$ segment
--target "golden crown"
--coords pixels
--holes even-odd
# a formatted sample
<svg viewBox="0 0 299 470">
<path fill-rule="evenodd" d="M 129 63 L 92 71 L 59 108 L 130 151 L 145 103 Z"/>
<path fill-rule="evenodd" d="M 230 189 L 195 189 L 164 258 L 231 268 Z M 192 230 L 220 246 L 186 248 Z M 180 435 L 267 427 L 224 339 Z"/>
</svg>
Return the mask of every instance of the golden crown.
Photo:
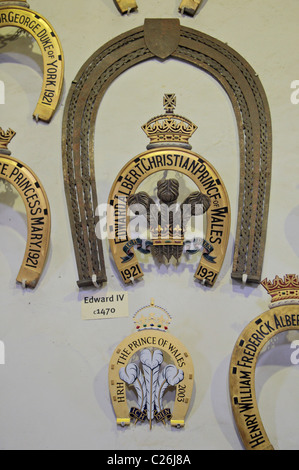
<svg viewBox="0 0 299 470">
<path fill-rule="evenodd" d="M 281 304 L 295 303 L 299 303 L 299 279 L 298 275 L 294 274 L 285 275 L 283 279 L 278 276 L 272 281 L 265 279 L 260 283 L 267 291 L 271 297 L 271 305 L 277 306 L 278 301 Z"/>
<path fill-rule="evenodd" d="M 149 329 L 155 329 L 163 331 L 167 331 L 171 321 L 171 317 L 169 313 L 163 308 L 156 305 L 152 298 L 150 305 L 144 307 L 138 310 L 134 316 L 134 322 L 138 331 Z"/>
<path fill-rule="evenodd" d="M 16 134 L 12 129 L 8 129 L 5 133 L 1 127 L 0 129 L 0 150 L 7 150 L 7 147 L 10 142 L 15 135 Z"/>
<path fill-rule="evenodd" d="M 164 227 L 159 225 L 156 227 L 150 227 L 151 236 L 152 242 L 153 240 L 153 245 L 184 245 L 184 235 L 181 227 L 177 226 L 172 228 L 169 224 Z"/>
<path fill-rule="evenodd" d="M 174 114 L 174 110 L 176 106 L 176 98 L 174 94 L 165 94 L 163 100 L 163 105 L 165 110 L 165 114 L 153 118 L 141 127 L 151 141 L 147 148 L 150 148 L 166 144 L 171 145 L 180 145 L 187 148 L 191 148 L 189 141 L 190 138 L 197 129 L 197 126 L 187 119 L 181 116 Z"/>
</svg>

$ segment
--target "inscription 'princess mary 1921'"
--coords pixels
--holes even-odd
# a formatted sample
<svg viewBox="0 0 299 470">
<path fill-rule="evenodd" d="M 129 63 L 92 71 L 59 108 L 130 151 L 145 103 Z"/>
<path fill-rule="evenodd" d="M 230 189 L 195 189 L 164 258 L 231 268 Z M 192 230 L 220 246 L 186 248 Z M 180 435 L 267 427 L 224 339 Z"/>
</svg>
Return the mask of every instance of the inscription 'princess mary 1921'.
<svg viewBox="0 0 299 470">
<path fill-rule="evenodd" d="M 195 278 L 209 285 L 213 285 L 221 268 L 226 251 L 230 230 L 230 204 L 224 184 L 216 170 L 202 157 L 191 151 L 189 139 L 197 128 L 192 122 L 173 113 L 176 102 L 175 95 L 169 94 L 164 96 L 164 106 L 166 113 L 151 120 L 142 127 L 150 140 L 147 151 L 133 158 L 118 174 L 109 196 L 108 222 L 110 246 L 114 260 L 124 282 L 128 283 L 144 275 L 134 252 L 134 248 L 145 254 L 151 253 L 156 260 L 161 263 L 170 261 L 172 257 L 178 262 L 184 252 L 193 255 L 201 251 L 204 252 L 195 273 Z M 197 187 L 197 191 L 191 192 L 180 201 L 180 187 L 177 178 L 167 178 L 164 174 L 171 170 L 189 177 Z M 145 219 L 147 224 L 147 234 L 132 237 L 128 228 L 130 211 Z M 153 196 L 144 191 L 137 191 L 140 184 L 148 177 L 160 171 L 163 175 L 157 182 L 157 193 L 158 201 L 154 200 Z M 201 217 L 206 213 L 206 234 L 186 234 L 186 228 L 192 217 Z"/>
<path fill-rule="evenodd" d="M 21 268 L 17 277 L 17 281 L 25 287 L 34 288 L 37 284 L 46 262 L 50 238 L 51 220 L 49 203 L 44 189 L 37 177 L 27 165 L 11 157 L 7 145 L 16 133 L 10 129 L 5 133 L 0 127 L 0 178 L 13 185 L 20 195 L 25 205 L 27 217 L 27 242 L 25 254 Z"/>
</svg>

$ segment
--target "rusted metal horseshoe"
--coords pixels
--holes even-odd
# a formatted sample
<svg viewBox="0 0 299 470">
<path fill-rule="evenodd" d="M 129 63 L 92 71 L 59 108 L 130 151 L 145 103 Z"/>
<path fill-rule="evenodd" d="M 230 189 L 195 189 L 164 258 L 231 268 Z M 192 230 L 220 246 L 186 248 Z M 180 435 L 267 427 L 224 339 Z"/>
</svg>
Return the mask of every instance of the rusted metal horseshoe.
<svg viewBox="0 0 299 470">
<path fill-rule="evenodd" d="M 115 38 L 96 51 L 81 68 L 70 88 L 64 112 L 62 147 L 65 188 L 79 277 L 78 286 L 85 286 L 103 282 L 106 278 L 102 246 L 95 233 L 97 200 L 94 160 L 94 132 L 97 113 L 102 99 L 110 84 L 122 73 L 134 65 L 157 57 L 160 59 L 171 58 L 192 64 L 214 77 L 222 86 L 231 100 L 238 127 L 240 156 L 240 179 L 238 216 L 232 274 L 232 278 L 240 281 L 260 283 L 267 227 L 271 172 L 272 148 L 271 118 L 267 100 L 263 87 L 256 73 L 246 61 L 234 50 L 220 41 L 196 30 L 182 26 L 177 19 L 148 19 L 143 26 L 134 29 Z"/>
</svg>

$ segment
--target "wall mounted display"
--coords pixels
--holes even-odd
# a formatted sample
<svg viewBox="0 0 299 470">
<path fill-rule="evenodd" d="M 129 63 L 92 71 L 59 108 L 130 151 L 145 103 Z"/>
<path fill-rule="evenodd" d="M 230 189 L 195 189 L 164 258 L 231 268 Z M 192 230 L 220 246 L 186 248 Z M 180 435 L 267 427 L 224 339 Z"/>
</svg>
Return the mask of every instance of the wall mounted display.
<svg viewBox="0 0 299 470">
<path fill-rule="evenodd" d="M 16 159 L 11 157 L 7 146 L 16 133 L 10 129 L 5 133 L 0 127 L 0 178 L 12 184 L 21 196 L 26 208 L 27 218 L 27 243 L 24 257 L 21 268 L 17 277 L 17 282 L 21 283 L 24 287 L 35 288 L 42 272 L 47 258 L 50 236 L 50 229 L 51 223 L 49 203 L 44 189 L 41 183 L 37 177 L 28 166 Z"/>
<path fill-rule="evenodd" d="M 18 28 L 27 32 L 35 39 L 39 46 L 43 57 L 43 81 L 42 90 L 36 107 L 33 114 L 36 121 L 41 120 L 47 122 L 51 120 L 57 107 L 60 97 L 63 83 L 64 71 L 64 60 L 62 48 L 58 37 L 52 26 L 48 21 L 35 11 L 31 10 L 26 0 L 12 1 L 0 0 L 0 28 L 9 26 Z"/>
<path fill-rule="evenodd" d="M 278 276 L 272 281 L 265 280 L 261 283 L 271 296 L 270 309 L 252 320 L 240 335 L 233 350 L 230 367 L 230 388 L 231 404 L 236 424 L 246 450 L 273 450 L 273 447 L 266 433 L 258 408 L 255 390 L 255 371 L 259 355 L 266 343 L 277 334 L 286 331 L 299 329 L 299 275 L 286 275 L 283 279 Z"/>
<path fill-rule="evenodd" d="M 190 138 L 198 127 L 187 119 L 174 113 L 177 98 L 172 94 L 165 94 L 164 99 L 165 113 L 150 120 L 142 127 L 150 141 L 146 152 L 132 158 L 119 173 L 109 195 L 107 221 L 111 252 L 122 279 L 126 283 L 143 276 L 141 268 L 134 251 L 134 247 L 145 254 L 151 253 L 158 263 L 169 262 L 172 257 L 178 262 L 184 251 L 191 255 L 204 251 L 195 273 L 195 278 L 209 285 L 213 285 L 221 268 L 225 255 L 230 232 L 230 203 L 225 186 L 219 174 L 204 158 L 191 151 Z M 165 177 L 164 172 L 173 171 L 175 175 L 186 175 L 196 186 L 197 190 L 180 199 L 180 189 L 177 177 L 171 178 Z M 190 239 L 186 238 L 186 231 L 192 217 L 202 217 L 205 213 L 207 220 L 206 239 L 202 231 L 189 231 Z M 138 191 L 139 187 L 146 178 L 158 173 L 157 189 L 153 188 L 152 193 L 157 193 L 158 201 L 144 191 Z M 129 209 L 138 215 L 139 231 L 137 238 L 133 239 L 129 227 Z M 143 216 L 145 221 L 144 232 L 140 234 Z"/>
<path fill-rule="evenodd" d="M 214 77 L 223 87 L 231 101 L 238 126 L 240 155 L 240 176 L 238 214 L 232 273 L 232 278 L 242 282 L 260 283 L 264 254 L 267 225 L 271 174 L 272 144 L 271 121 L 267 98 L 258 76 L 245 59 L 227 45 L 203 33 L 180 25 L 177 19 L 147 19 L 143 26 L 136 28 L 113 39 L 96 51 L 86 62 L 79 71 L 70 88 L 65 106 L 62 137 L 62 148 L 65 189 L 79 278 L 77 286 L 93 286 L 96 278 L 97 285 L 106 281 L 106 275 L 102 243 L 97 237 L 95 228 L 99 218 L 95 215 L 98 204 L 95 177 L 94 152 L 94 137 L 96 116 L 102 99 L 110 84 L 121 74 L 135 65 L 154 58 L 162 60 L 172 58 L 194 65 Z"/>
<path fill-rule="evenodd" d="M 194 379 L 194 369 L 190 354 L 182 343 L 168 332 L 171 317 L 165 309 L 156 305 L 153 300 L 149 305 L 138 310 L 134 317 L 136 332 L 129 336 L 118 345 L 112 356 L 109 367 L 109 385 L 111 400 L 116 416 L 117 424 L 123 426 L 130 425 L 132 421 L 136 424 L 148 423 L 151 429 L 154 423 L 165 423 L 170 422 L 171 426 L 178 428 L 184 427 L 187 413 L 189 408 L 192 395 Z M 176 390 L 173 410 L 163 405 L 168 387 Z M 127 388 L 136 390 L 137 404 L 129 409 L 127 399 Z"/>
<path fill-rule="evenodd" d="M 183 14 L 187 14 L 191 16 L 194 16 L 200 5 L 202 1 L 203 0 L 181 0 L 181 2 L 179 6 L 179 11 Z M 119 10 L 122 14 L 129 13 L 133 11 L 136 11 L 138 8 L 137 4 L 135 0 L 115 0 L 115 2 Z"/>
</svg>

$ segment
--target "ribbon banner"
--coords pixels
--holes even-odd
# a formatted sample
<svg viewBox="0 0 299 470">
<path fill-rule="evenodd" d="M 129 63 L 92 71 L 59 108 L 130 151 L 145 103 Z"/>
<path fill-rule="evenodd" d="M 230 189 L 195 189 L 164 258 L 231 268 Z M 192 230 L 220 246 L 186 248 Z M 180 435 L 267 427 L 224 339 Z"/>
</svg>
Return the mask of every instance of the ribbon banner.
<svg viewBox="0 0 299 470">
<path fill-rule="evenodd" d="M 203 254 L 204 258 L 211 263 L 216 263 L 215 258 L 209 255 L 214 249 L 212 245 L 205 240 L 200 238 L 196 238 L 192 240 L 188 240 L 184 241 L 183 245 L 186 253 L 191 254 L 191 255 L 196 254 L 200 251 L 205 250 Z M 131 240 L 123 247 L 123 251 L 128 255 L 122 258 L 122 264 L 133 260 L 134 254 L 130 249 L 135 248 L 140 252 L 144 254 L 150 254 L 150 249 L 155 244 L 151 241 L 146 240 L 138 238 Z"/>
<path fill-rule="evenodd" d="M 135 407 L 132 407 L 129 414 L 131 418 L 134 418 L 138 420 L 144 422 L 147 418 L 147 416 L 146 412 L 142 411 Z"/>
<path fill-rule="evenodd" d="M 172 417 L 171 410 L 168 408 L 166 408 L 159 412 L 156 411 L 154 415 L 154 416 L 158 423 L 159 422 L 166 420 L 170 421 Z"/>
</svg>

